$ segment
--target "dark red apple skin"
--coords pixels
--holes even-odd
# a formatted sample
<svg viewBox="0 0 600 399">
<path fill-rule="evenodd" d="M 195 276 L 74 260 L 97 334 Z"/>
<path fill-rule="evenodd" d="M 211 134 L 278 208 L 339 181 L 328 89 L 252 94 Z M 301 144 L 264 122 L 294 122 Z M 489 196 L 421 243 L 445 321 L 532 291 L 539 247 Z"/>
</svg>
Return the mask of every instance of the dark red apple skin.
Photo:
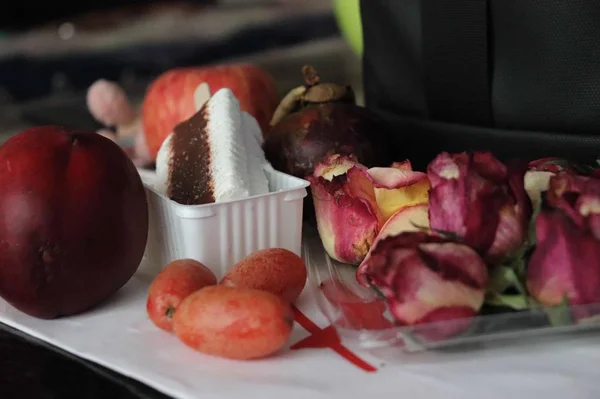
<svg viewBox="0 0 600 399">
<path fill-rule="evenodd" d="M 148 232 L 148 209 L 144 187 L 134 165 L 121 148 L 110 140 L 94 133 L 73 130 L 52 126 L 31 128 L 10 138 L 0 149 L 0 296 L 20 311 L 37 318 L 48 319 L 77 314 L 101 303 L 122 287 L 135 273 L 143 256 Z"/>
</svg>

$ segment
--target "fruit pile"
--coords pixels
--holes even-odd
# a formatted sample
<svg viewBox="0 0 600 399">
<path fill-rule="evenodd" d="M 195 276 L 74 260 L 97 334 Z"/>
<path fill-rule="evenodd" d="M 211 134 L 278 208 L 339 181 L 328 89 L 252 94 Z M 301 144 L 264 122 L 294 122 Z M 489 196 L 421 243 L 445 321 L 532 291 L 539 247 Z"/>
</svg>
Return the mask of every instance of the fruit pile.
<svg viewBox="0 0 600 399">
<path fill-rule="evenodd" d="M 277 96 L 273 82 L 267 73 L 254 65 L 236 64 L 174 69 L 161 75 L 148 88 L 141 110 L 136 110 L 123 89 L 116 84 L 102 79 L 91 85 L 87 94 L 87 104 L 90 114 L 104 127 L 95 133 L 53 126 L 32 128 L 13 137 L 0 147 L 0 215 L 4 223 L 0 227 L 0 296 L 16 308 L 34 317 L 53 318 L 77 314 L 100 304 L 123 286 L 136 272 L 144 253 L 148 235 L 149 216 L 145 190 L 137 169 L 155 161 L 160 147 L 167 148 L 165 162 L 161 165 L 167 185 L 194 189 L 177 193 L 194 199 L 184 203 L 197 204 L 211 201 L 195 202 L 202 192 L 209 192 L 215 202 L 265 193 L 269 187 L 261 165 L 266 162 L 261 146 L 263 133 L 277 105 Z M 276 259 L 269 264 L 256 260 L 278 280 L 262 277 L 261 285 L 249 275 L 253 257 L 248 258 L 249 266 L 239 265 L 222 282 L 216 291 L 238 295 L 239 286 L 262 289 L 262 294 L 247 294 L 264 303 L 275 302 L 268 295 L 280 295 L 285 304 L 295 300 L 304 284 L 306 271 L 299 258 L 289 262 L 302 265 L 299 286 L 287 285 L 287 276 L 277 264 L 277 259 L 290 260 L 272 249 L 268 256 Z M 193 144 L 203 147 L 199 140 L 203 122 L 210 131 L 209 151 L 194 152 Z M 135 137 L 135 146 L 127 153 L 115 141 Z M 169 148 L 165 144 L 170 134 L 174 141 L 189 139 L 190 143 Z M 172 133 L 187 122 L 189 132 L 178 136 Z M 201 180 L 202 169 L 210 169 L 210 181 Z M 179 160 L 184 167 L 174 168 L 174 160 Z M 200 114 L 199 124 L 188 123 Z M 178 169 L 176 180 L 172 169 Z"/>
<path fill-rule="evenodd" d="M 294 321 L 291 305 L 301 293 L 306 283 L 307 271 L 302 259 L 290 251 L 278 247 L 254 252 L 239 262 L 217 283 L 217 278 L 208 267 L 193 259 L 181 259 L 172 262 L 161 271 L 150 286 L 147 302 L 147 313 L 156 326 L 168 332 L 174 332 L 183 343 L 205 354 L 240 360 L 261 358 L 274 354 L 286 344 L 291 333 Z"/>
</svg>

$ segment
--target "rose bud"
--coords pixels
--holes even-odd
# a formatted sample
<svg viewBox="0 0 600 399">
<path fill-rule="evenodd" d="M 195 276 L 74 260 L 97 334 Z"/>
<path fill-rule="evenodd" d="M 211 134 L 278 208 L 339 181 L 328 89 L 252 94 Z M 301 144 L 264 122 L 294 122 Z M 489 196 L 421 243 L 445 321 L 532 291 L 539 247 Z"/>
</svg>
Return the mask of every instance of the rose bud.
<svg viewBox="0 0 600 399">
<path fill-rule="evenodd" d="M 529 261 L 527 269 L 527 285 L 530 295 L 544 306 L 555 306 L 563 304 L 565 299 L 569 305 L 584 305 L 600 303 L 600 179 L 574 175 L 562 172 L 550 180 L 550 186 L 541 211 L 536 220 L 537 245 Z M 572 314 L 577 320 L 591 316 L 591 312 L 578 308 Z"/>
<path fill-rule="evenodd" d="M 399 325 L 414 326 L 437 323 L 431 326 L 424 326 L 418 330 L 429 339 L 445 339 L 462 332 L 470 327 L 472 319 L 479 311 L 484 302 L 485 291 L 488 283 L 488 273 L 486 265 L 477 252 L 466 245 L 422 232 L 410 232 L 384 238 L 375 245 L 366 263 L 367 277 L 385 296 L 391 313 Z"/>
<path fill-rule="evenodd" d="M 373 181 L 376 201 L 385 222 L 401 208 L 421 204 L 427 204 L 430 184 L 426 173 L 413 171 L 409 161 L 393 163 L 391 167 L 377 167 L 369 169 L 368 172 Z"/>
<path fill-rule="evenodd" d="M 381 217 L 376 204 L 373 186 L 365 168 L 350 157 L 334 155 L 317 165 L 312 176 L 307 177 L 311 184 L 311 189 L 315 210 L 318 231 L 325 250 L 331 258 L 343 263 L 355 264 L 360 262 L 368 251 L 381 225 Z"/>
<path fill-rule="evenodd" d="M 403 170 L 398 167 L 377 168 L 367 169 L 350 156 L 335 154 L 328 157 L 315 167 L 313 175 L 306 177 L 310 181 L 318 229 L 321 240 L 329 256 L 341 263 L 358 264 L 365 258 L 374 240 L 381 228 L 390 216 L 403 207 L 426 203 L 429 184 L 425 174 L 409 170 L 410 164 L 403 162 Z"/>
<path fill-rule="evenodd" d="M 405 186 L 397 189 L 375 188 L 376 195 L 379 189 L 380 195 L 378 205 L 386 217 L 383 209 L 389 209 L 396 210 L 385 221 L 372 244 L 371 249 L 376 246 L 377 242 L 389 236 L 397 235 L 404 232 L 419 231 L 429 228 L 428 211 L 428 191 L 430 187 L 429 181 L 424 173 L 418 172 L 413 172 L 410 162 L 406 161 L 393 163 L 391 167 L 399 170 L 403 174 L 388 173 L 392 176 L 396 175 L 396 181 L 401 182 L 404 175 Z M 369 285 L 365 277 L 366 263 L 370 255 L 370 251 L 358 268 L 356 274 L 358 282 L 365 287 Z M 384 171 L 390 168 L 373 168 L 369 170 L 372 177 L 377 175 L 377 169 Z M 396 198 L 401 199 L 394 203 L 393 201 L 395 197 L 387 193 L 397 193 Z M 394 187 L 393 181 L 388 181 L 387 187 Z M 386 198 L 391 203 L 396 206 L 386 205 Z M 378 183 L 383 183 L 385 179 L 380 179 Z"/>
<path fill-rule="evenodd" d="M 431 190 L 429 194 L 429 220 L 431 229 L 438 232 L 444 232 L 457 236 L 466 244 L 476 249 L 489 263 L 497 263 L 502 261 L 521 247 L 527 237 L 528 225 L 531 214 L 531 202 L 524 188 L 524 176 L 527 168 L 515 163 L 507 167 L 488 152 L 454 154 L 441 153 L 429 164 L 427 174 L 431 184 Z"/>
</svg>

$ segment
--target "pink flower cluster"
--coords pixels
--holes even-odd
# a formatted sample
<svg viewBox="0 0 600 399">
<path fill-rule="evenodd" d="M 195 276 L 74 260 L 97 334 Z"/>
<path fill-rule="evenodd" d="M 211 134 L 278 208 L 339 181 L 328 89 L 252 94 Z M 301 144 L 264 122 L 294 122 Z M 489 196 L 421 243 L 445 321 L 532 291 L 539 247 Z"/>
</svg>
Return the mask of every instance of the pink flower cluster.
<svg viewBox="0 0 600 399">
<path fill-rule="evenodd" d="M 333 155 L 319 165 L 310 178 L 320 237 L 328 254 L 339 262 L 358 264 L 357 279 L 362 285 L 376 287 L 385 297 L 390 311 L 398 325 L 411 326 L 439 323 L 446 326 L 436 333 L 437 338 L 450 337 L 467 329 L 484 304 L 496 269 L 517 256 L 528 257 L 522 277 L 529 301 L 537 306 L 584 305 L 600 302 L 600 174 L 580 175 L 576 169 L 550 158 L 527 163 L 501 162 L 488 152 L 450 154 L 441 152 L 429 165 L 426 173 L 413 171 L 408 161 L 385 168 L 365 168 L 350 157 Z M 576 320 L 592 316 L 584 311 L 573 312 Z M 532 249 L 525 256 L 524 248 Z M 533 226 L 536 234 L 529 234 Z"/>
</svg>

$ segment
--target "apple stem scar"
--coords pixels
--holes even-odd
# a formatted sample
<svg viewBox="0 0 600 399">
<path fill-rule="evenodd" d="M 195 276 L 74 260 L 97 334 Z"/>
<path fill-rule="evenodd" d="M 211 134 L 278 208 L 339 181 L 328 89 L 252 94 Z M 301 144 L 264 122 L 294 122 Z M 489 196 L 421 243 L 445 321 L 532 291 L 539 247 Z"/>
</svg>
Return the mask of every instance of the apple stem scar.
<svg viewBox="0 0 600 399">
<path fill-rule="evenodd" d="M 166 309 L 165 314 L 168 318 L 172 318 L 173 317 L 175 312 L 175 308 L 171 306 Z"/>
</svg>

